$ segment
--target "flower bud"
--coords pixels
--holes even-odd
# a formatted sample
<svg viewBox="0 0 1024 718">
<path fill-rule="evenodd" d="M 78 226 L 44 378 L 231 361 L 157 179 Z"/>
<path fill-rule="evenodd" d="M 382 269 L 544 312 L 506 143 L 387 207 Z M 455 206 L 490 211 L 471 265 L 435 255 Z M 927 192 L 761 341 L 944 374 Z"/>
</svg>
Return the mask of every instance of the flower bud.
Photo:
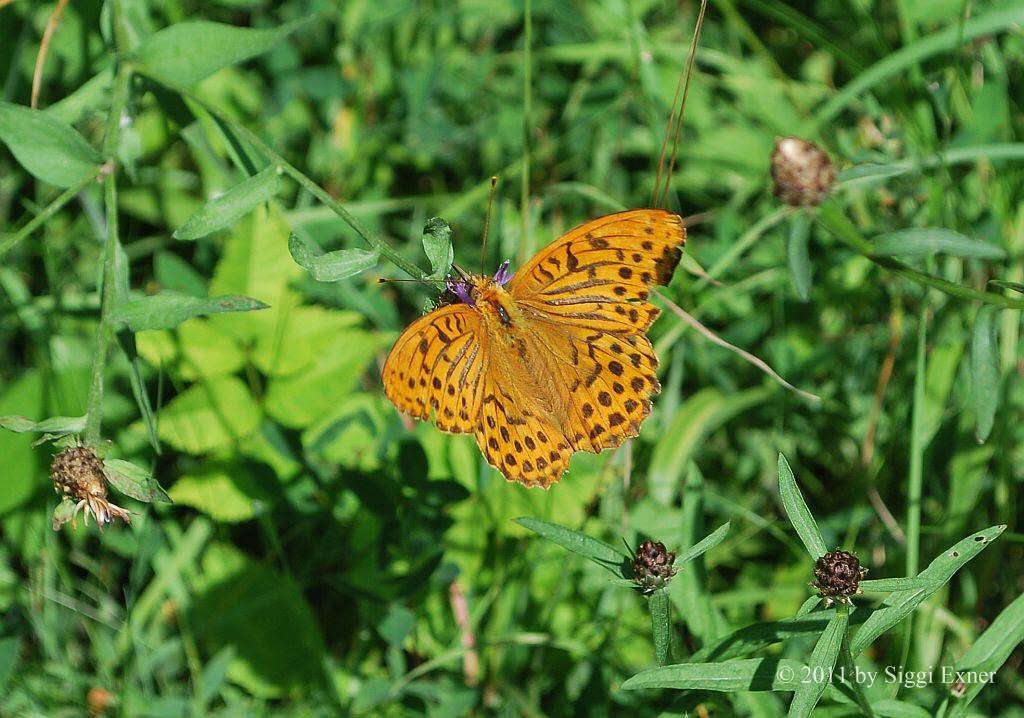
<svg viewBox="0 0 1024 718">
<path fill-rule="evenodd" d="M 834 184 L 836 177 L 836 170 L 826 153 L 815 144 L 792 136 L 777 139 L 771 159 L 771 172 L 774 188 L 774 194 L 787 204 L 795 207 L 804 206 L 817 206 L 823 201 Z"/>
<path fill-rule="evenodd" d="M 640 545 L 633 563 L 634 580 L 646 595 L 658 589 L 665 587 L 677 571 L 673 565 L 676 557 L 674 553 L 667 551 L 664 543 L 645 540 Z"/>
<path fill-rule="evenodd" d="M 814 580 L 811 584 L 825 600 L 826 606 L 830 606 L 835 601 L 845 602 L 852 605 L 851 597 L 862 592 L 859 586 L 860 580 L 867 574 L 868 569 L 861 566 L 859 559 L 854 554 L 841 550 L 835 550 L 827 553 L 817 560 L 814 569 Z"/>
</svg>

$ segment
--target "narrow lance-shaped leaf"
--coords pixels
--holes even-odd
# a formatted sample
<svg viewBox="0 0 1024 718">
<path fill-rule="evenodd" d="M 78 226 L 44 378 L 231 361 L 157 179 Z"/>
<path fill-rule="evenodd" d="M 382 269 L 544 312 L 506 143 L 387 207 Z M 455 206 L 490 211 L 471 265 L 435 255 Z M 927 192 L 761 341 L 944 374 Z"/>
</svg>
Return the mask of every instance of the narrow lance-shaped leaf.
<svg viewBox="0 0 1024 718">
<path fill-rule="evenodd" d="M 698 557 L 723 541 L 728 534 L 730 527 L 730 522 L 726 522 L 702 540 L 688 549 L 685 553 L 678 557 L 675 565 L 679 568 Z"/>
<path fill-rule="evenodd" d="M 954 670 L 960 674 L 952 676 L 953 682 L 947 687 L 957 701 L 952 709 L 947 715 L 951 718 L 957 718 L 967 713 L 967 708 L 977 695 L 989 683 L 982 676 L 986 674 L 993 674 L 1000 669 L 1015 649 L 1024 639 L 1024 593 L 1003 610 L 956 664 Z M 958 680 L 962 681 L 962 685 L 957 684 Z"/>
<path fill-rule="evenodd" d="M 268 167 L 255 175 L 232 187 L 222 194 L 209 201 L 172 234 L 177 239 L 198 239 L 233 224 L 258 205 L 273 198 L 279 190 L 280 182 L 276 168 Z"/>
<path fill-rule="evenodd" d="M 43 432 L 55 434 L 67 434 L 80 433 L 84 430 L 85 422 L 85 416 L 73 417 L 53 417 L 36 422 L 21 416 L 2 416 L 0 420 L 0 427 L 17 433 L 32 432 Z"/>
<path fill-rule="evenodd" d="M 452 231 L 450 225 L 443 219 L 435 217 L 428 220 L 424 229 L 422 241 L 425 253 L 431 263 L 431 272 L 429 279 L 442 279 L 448 274 L 454 261 L 454 251 L 452 241 Z"/>
<path fill-rule="evenodd" d="M 941 228 L 920 228 L 903 230 L 882 235 L 874 239 L 874 254 L 881 256 L 933 256 L 937 254 L 944 254 L 964 258 L 996 260 L 1005 258 L 1006 254 L 1002 248 L 986 242 L 970 238 L 952 230 Z"/>
<path fill-rule="evenodd" d="M 155 502 L 172 503 L 170 498 L 149 471 L 130 462 L 118 459 L 105 459 L 104 463 L 105 475 L 110 484 L 123 494 L 144 502 Z"/>
<path fill-rule="evenodd" d="M 101 155 L 76 131 L 69 125 L 43 112 L 7 102 L 0 102 L 0 140 L 6 144 L 20 164 L 35 177 L 59 187 L 70 187 L 85 179 L 90 173 L 96 174 L 102 161 Z"/>
<path fill-rule="evenodd" d="M 133 54 L 144 74 L 174 85 L 191 85 L 221 69 L 267 52 L 289 35 L 309 22 L 312 18 L 305 18 L 271 29 L 253 29 L 206 21 L 188 21 L 174 24 L 155 33 L 141 43 Z"/>
<path fill-rule="evenodd" d="M 927 587 L 892 593 L 883 602 L 882 607 L 876 609 L 853 636 L 851 643 L 851 652 L 854 657 L 861 652 L 883 633 L 900 622 L 925 600 L 949 580 L 959 569 L 980 552 L 1006 529 L 1006 525 L 997 525 L 979 532 L 962 540 L 937 557 L 916 578 L 930 582 Z"/>
<path fill-rule="evenodd" d="M 515 522 L 570 551 L 582 555 L 623 578 L 621 569 L 627 558 L 622 552 L 603 542 L 579 532 L 557 524 L 530 517 L 515 518 Z"/>
<path fill-rule="evenodd" d="M 112 322 L 129 327 L 133 331 L 172 328 L 193 317 L 228 312 L 247 311 L 265 309 L 268 305 L 258 300 L 242 296 L 221 296 L 207 299 L 177 294 L 162 294 L 125 301 L 113 308 L 110 318 Z"/>
<path fill-rule="evenodd" d="M 790 705 L 789 716 L 797 718 L 806 718 L 810 714 L 832 679 L 833 670 L 839 655 L 849 618 L 848 607 L 844 605 L 839 607 L 816 644 L 808 664 L 809 671 L 805 680 L 801 682 Z"/>
<path fill-rule="evenodd" d="M 1000 396 L 997 342 L 995 336 L 994 307 L 984 306 L 979 309 L 973 325 L 970 363 L 972 382 L 972 390 L 971 399 L 975 413 L 976 422 L 975 435 L 979 443 L 983 443 L 988 437 L 993 427 Z"/>
<path fill-rule="evenodd" d="M 289 252 L 296 263 L 308 271 L 315 280 L 324 282 L 341 280 L 355 275 L 376 265 L 379 260 L 379 253 L 375 250 L 347 249 L 324 253 L 314 242 L 293 233 L 289 238 Z"/>
<path fill-rule="evenodd" d="M 811 284 L 811 268 L 808 250 L 811 222 L 811 216 L 806 212 L 799 212 L 792 217 L 787 248 L 789 266 L 793 282 L 798 298 L 802 301 L 808 301 Z"/>
<path fill-rule="evenodd" d="M 932 587 L 933 581 L 919 576 L 914 578 L 902 577 L 863 580 L 859 582 L 859 587 L 865 592 L 891 592 L 913 590 Z"/>
<path fill-rule="evenodd" d="M 670 616 L 670 604 L 668 594 L 665 589 L 657 589 L 648 598 L 651 617 L 656 662 L 660 665 L 664 665 L 668 662 L 670 642 L 671 621 Z"/>
<path fill-rule="evenodd" d="M 778 459 L 780 497 L 784 508 L 791 522 L 811 557 L 816 560 L 826 553 L 827 549 L 818 527 L 803 498 L 789 464 L 785 457 L 780 453 Z"/>
<path fill-rule="evenodd" d="M 994 280 L 989 280 L 990 285 L 1011 290 L 1017 292 L 1024 293 L 1024 283 L 1002 280 Z"/>
<path fill-rule="evenodd" d="M 745 691 L 796 691 L 806 670 L 803 663 L 789 659 L 757 658 L 708 663 L 691 663 L 672 665 L 647 670 L 630 677 L 620 687 L 625 690 L 668 688 L 682 690 L 704 690 L 728 692 Z"/>
</svg>

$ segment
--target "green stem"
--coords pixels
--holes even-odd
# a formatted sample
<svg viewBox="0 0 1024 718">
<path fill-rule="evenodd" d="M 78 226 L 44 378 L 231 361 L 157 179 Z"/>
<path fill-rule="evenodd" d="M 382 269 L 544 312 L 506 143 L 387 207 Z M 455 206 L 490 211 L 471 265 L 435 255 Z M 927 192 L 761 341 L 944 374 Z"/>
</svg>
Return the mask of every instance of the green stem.
<svg viewBox="0 0 1024 718">
<path fill-rule="evenodd" d="M 0 245 L 0 258 L 4 257 L 5 253 L 28 236 L 49 219 L 80 192 L 93 182 L 103 168 L 97 167 L 76 184 L 68 188 L 52 201 L 18 231 L 4 238 Z"/>
<path fill-rule="evenodd" d="M 897 275 L 910 280 L 918 284 L 936 289 L 950 296 L 1015 309 L 1024 309 L 1024 300 L 1004 296 L 990 292 L 977 290 L 945 280 L 912 268 L 896 259 L 874 255 L 874 246 L 862 237 L 852 222 L 845 214 L 841 207 L 833 201 L 828 201 L 819 206 L 817 217 L 821 224 L 838 239 L 875 263 Z"/>
<path fill-rule="evenodd" d="M 524 163 L 521 175 L 521 187 L 522 239 L 520 250 L 519 264 L 523 265 L 531 254 L 530 239 L 530 218 L 529 195 L 530 173 L 530 145 L 532 105 L 532 13 L 531 0 L 524 0 L 524 41 L 523 74 L 523 151 Z"/>
<path fill-rule="evenodd" d="M 845 673 L 849 676 L 854 676 L 848 681 L 857 704 L 866 716 L 870 718 L 875 718 L 875 714 L 861 684 L 856 678 L 856 666 L 850 649 L 849 627 L 843 637 L 840 655 L 840 660 L 845 669 Z M 849 606 L 842 604 L 836 609 L 849 611 Z"/>
<path fill-rule="evenodd" d="M 107 235 L 104 247 L 102 290 L 99 326 L 97 332 L 97 345 L 93 359 L 91 384 L 83 439 L 88 443 L 97 443 L 100 438 L 104 384 L 104 370 L 112 332 L 108 318 L 115 303 L 116 293 L 116 271 L 117 255 L 120 250 L 118 221 L 117 178 L 117 150 L 119 145 L 121 118 L 125 111 L 130 93 L 131 70 L 128 64 L 121 61 L 121 55 L 127 48 L 126 37 L 123 31 L 120 0 L 114 0 L 113 8 L 115 44 L 119 62 L 103 145 L 103 153 L 106 163 L 107 175 L 104 180 L 104 191 Z"/>
<path fill-rule="evenodd" d="M 299 170 L 247 128 L 215 109 L 188 89 L 181 86 L 171 84 L 162 79 L 158 80 L 154 79 L 201 107 L 218 121 L 236 132 L 270 159 L 277 167 L 316 197 L 340 217 L 372 248 L 412 277 L 419 279 L 424 278 L 424 272 L 413 263 L 406 259 L 380 238 L 369 232 L 361 223 L 327 192 Z M 145 72 L 142 67 L 139 72 Z"/>
</svg>

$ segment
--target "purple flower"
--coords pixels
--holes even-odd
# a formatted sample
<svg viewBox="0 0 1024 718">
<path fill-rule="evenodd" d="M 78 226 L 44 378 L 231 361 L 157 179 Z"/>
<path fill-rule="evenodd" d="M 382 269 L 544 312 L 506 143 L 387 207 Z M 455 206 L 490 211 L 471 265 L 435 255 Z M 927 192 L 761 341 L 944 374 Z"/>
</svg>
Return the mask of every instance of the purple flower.
<svg viewBox="0 0 1024 718">
<path fill-rule="evenodd" d="M 511 280 L 513 273 L 509 271 L 510 260 L 505 260 L 500 266 L 494 277 L 494 281 L 501 286 L 505 285 Z"/>
</svg>

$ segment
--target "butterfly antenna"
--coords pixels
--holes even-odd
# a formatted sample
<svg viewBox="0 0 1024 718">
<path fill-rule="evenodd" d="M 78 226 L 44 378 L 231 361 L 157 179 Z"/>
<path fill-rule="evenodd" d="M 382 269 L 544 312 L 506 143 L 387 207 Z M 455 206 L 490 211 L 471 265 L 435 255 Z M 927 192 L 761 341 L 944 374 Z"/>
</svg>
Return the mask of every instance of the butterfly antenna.
<svg viewBox="0 0 1024 718">
<path fill-rule="evenodd" d="M 492 176 L 490 180 L 490 188 L 483 232 L 480 267 L 480 274 L 484 274 L 485 264 L 487 256 L 486 252 L 492 213 L 493 204 L 496 192 L 496 187 L 498 180 L 498 176 Z"/>
<path fill-rule="evenodd" d="M 707 0 L 702 0 L 695 27 L 687 62 L 680 76 L 661 149 L 656 180 L 652 196 L 652 206 L 656 207 L 666 202 L 677 157 L 685 107 L 691 81 L 696 52 L 699 42 L 707 6 Z M 669 138 L 673 138 L 672 147 L 667 170 L 664 174 L 664 187 L 662 187 L 662 178 Z"/>
</svg>

